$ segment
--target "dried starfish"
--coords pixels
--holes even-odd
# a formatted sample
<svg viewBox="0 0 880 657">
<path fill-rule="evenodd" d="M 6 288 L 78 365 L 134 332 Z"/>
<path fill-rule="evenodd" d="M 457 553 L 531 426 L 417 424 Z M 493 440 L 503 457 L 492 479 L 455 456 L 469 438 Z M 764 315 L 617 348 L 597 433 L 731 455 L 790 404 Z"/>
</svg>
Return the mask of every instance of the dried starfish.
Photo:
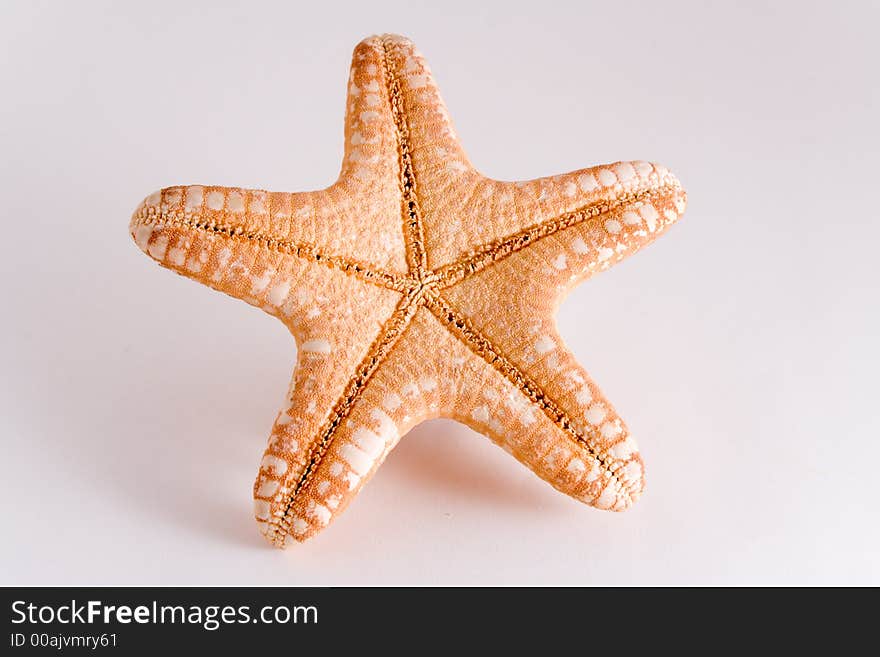
<svg viewBox="0 0 880 657">
<path fill-rule="evenodd" d="M 562 298 L 575 283 L 611 266 L 658 236 L 685 210 L 685 192 L 664 167 L 646 162 L 622 162 L 526 182 L 503 182 L 487 179 L 474 170 L 460 146 L 429 69 L 411 42 L 397 35 L 364 39 L 354 50 L 346 110 L 345 155 L 339 180 L 322 192 L 280 193 L 210 186 L 169 187 L 150 196 L 136 209 L 130 229 L 137 244 L 163 266 L 259 307 L 282 320 L 298 341 L 298 359 L 286 404 L 277 417 L 254 487 L 256 519 L 264 536 L 277 546 L 307 539 L 325 527 L 350 502 L 404 433 L 421 421 L 438 416 L 453 418 L 482 432 L 562 492 L 602 509 L 623 510 L 638 498 L 644 485 L 642 461 L 625 425 L 558 336 L 553 317 Z"/>
</svg>

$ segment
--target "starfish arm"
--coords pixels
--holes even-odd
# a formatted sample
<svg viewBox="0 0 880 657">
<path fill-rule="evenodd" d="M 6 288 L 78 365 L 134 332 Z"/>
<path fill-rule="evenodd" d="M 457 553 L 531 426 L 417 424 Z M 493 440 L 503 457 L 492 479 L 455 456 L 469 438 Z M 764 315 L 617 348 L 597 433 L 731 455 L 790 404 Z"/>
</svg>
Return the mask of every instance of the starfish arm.
<svg viewBox="0 0 880 657">
<path fill-rule="evenodd" d="M 419 310 L 411 295 L 401 299 L 367 349 L 359 350 L 358 361 L 316 372 L 312 363 L 300 360 L 295 373 L 290 402 L 279 414 L 254 488 L 256 517 L 266 538 L 280 548 L 291 541 L 304 541 L 326 527 L 356 496 L 403 434 L 425 415 L 425 407 L 418 393 L 428 387 L 429 374 L 419 375 L 413 371 L 419 361 L 411 360 L 415 351 L 427 349 L 422 330 L 415 318 Z M 337 380 L 331 387 L 325 383 L 329 375 Z M 303 380 L 312 381 L 311 388 L 300 385 Z"/>
<path fill-rule="evenodd" d="M 411 269 L 420 270 L 435 267 L 434 253 L 445 224 L 459 215 L 467 200 L 461 192 L 471 188 L 481 177 L 472 167 L 456 136 L 453 125 L 427 62 L 411 41 L 396 34 L 373 38 L 377 48 L 381 49 L 384 85 L 394 126 L 404 215 L 414 219 L 407 239 L 410 246 L 409 259 Z"/>
<path fill-rule="evenodd" d="M 432 72 L 424 56 L 409 39 L 396 35 L 386 35 L 376 39 L 383 50 L 383 60 L 386 85 L 393 102 L 398 130 L 398 144 L 411 158 L 415 176 L 421 184 L 432 191 L 431 196 L 441 196 L 457 181 L 457 174 L 473 171 L 471 164 L 458 138 L 451 119 Z"/>
<path fill-rule="evenodd" d="M 389 89 L 385 79 L 386 54 L 381 37 L 368 37 L 356 46 L 352 56 L 346 104 L 344 129 L 345 149 L 339 180 L 330 188 L 330 206 L 350 219 L 348 232 L 353 247 L 364 253 L 393 254 L 393 261 L 389 266 L 398 272 L 407 272 L 407 250 L 401 225 L 402 183 L 397 128 Z"/>
<path fill-rule="evenodd" d="M 167 188 L 147 198 L 135 212 L 130 225 L 130 233 L 139 247 L 164 267 L 259 307 L 289 323 L 295 319 L 297 305 L 291 301 L 291 294 L 311 283 L 319 283 L 322 274 L 341 273 L 378 287 L 401 289 L 400 276 L 349 257 L 335 254 L 313 243 L 298 240 L 291 216 L 302 203 L 304 194 L 273 194 L 252 190 L 190 186 Z"/>
<path fill-rule="evenodd" d="M 429 302 L 429 308 L 464 350 L 476 371 L 489 372 L 476 390 L 461 391 L 458 397 L 457 418 L 490 437 L 558 490 L 595 507 L 619 511 L 627 508 L 638 499 L 644 487 L 642 462 L 638 450 L 625 425 L 588 374 L 565 348 L 560 337 L 554 333 L 523 337 L 515 330 L 508 334 L 469 318 L 445 297 L 436 294 Z M 533 346 L 537 339 L 539 345 L 537 354 Z"/>
<path fill-rule="evenodd" d="M 335 303 L 314 319 L 309 341 L 299 340 L 297 360 L 286 402 L 276 418 L 254 487 L 255 515 L 262 532 L 270 541 L 282 545 L 287 533 L 301 534 L 303 521 L 320 525 L 327 519 L 324 515 L 340 501 L 323 495 L 323 506 L 301 505 L 326 491 L 314 472 L 326 450 L 334 444 L 352 435 L 351 423 L 359 419 L 356 406 L 384 353 L 400 336 L 396 326 L 401 317 L 400 307 L 407 297 L 390 291 L 362 286 L 350 277 L 344 277 L 331 295 Z"/>
<path fill-rule="evenodd" d="M 677 180 L 663 166 L 642 162 L 624 162 L 579 171 L 554 179 L 551 186 L 547 179 L 512 187 L 513 203 L 522 209 L 511 214 L 510 228 L 517 228 L 502 236 L 472 249 L 441 269 L 440 274 L 450 286 L 490 268 L 500 268 L 537 293 L 558 298 L 575 284 L 613 265 L 655 239 L 676 221 L 685 208 L 685 194 Z"/>
</svg>

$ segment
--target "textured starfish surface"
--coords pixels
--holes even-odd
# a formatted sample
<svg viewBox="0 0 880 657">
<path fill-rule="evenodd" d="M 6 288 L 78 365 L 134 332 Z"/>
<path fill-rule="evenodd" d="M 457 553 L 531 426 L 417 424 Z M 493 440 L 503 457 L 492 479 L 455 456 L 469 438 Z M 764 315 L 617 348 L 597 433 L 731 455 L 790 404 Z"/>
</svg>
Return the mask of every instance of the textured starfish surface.
<svg viewBox="0 0 880 657">
<path fill-rule="evenodd" d="M 344 160 L 339 180 L 321 192 L 285 193 L 211 186 L 170 187 L 150 195 L 137 209 L 129 226 L 136 244 L 165 267 L 259 307 L 282 320 L 297 340 L 298 357 L 286 404 L 276 418 L 254 487 L 255 516 L 263 536 L 279 547 L 314 536 L 346 507 L 404 433 L 423 420 L 440 416 L 456 419 L 483 433 L 563 493 L 601 509 L 624 510 L 636 500 L 644 488 L 642 461 L 626 426 L 556 333 L 554 313 L 571 286 L 623 259 L 664 231 L 685 209 L 685 195 L 677 180 L 662 166 L 641 161 L 620 162 L 526 182 L 499 182 L 476 172 L 460 146 L 427 64 L 411 42 L 395 35 L 364 39 L 354 50 L 346 108 Z"/>
</svg>

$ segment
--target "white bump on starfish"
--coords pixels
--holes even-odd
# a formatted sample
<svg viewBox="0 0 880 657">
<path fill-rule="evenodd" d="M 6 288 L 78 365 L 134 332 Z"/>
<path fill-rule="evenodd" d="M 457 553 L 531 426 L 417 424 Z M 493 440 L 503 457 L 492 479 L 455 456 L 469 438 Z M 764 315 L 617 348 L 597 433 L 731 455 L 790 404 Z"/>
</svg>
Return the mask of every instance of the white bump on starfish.
<svg viewBox="0 0 880 657">
<path fill-rule="evenodd" d="M 245 208 L 244 200 L 241 192 L 233 191 L 229 193 L 227 200 L 227 208 L 230 212 L 239 213 L 243 212 Z"/>
<path fill-rule="evenodd" d="M 437 383 L 436 379 L 430 377 L 426 377 L 419 381 L 419 385 L 420 389 L 424 392 L 429 393 L 433 391 L 437 388 Z"/>
<path fill-rule="evenodd" d="M 602 185 L 606 187 L 610 187 L 617 183 L 617 177 L 614 172 L 609 169 L 602 168 L 598 173 L 599 181 Z"/>
<path fill-rule="evenodd" d="M 589 247 L 582 238 L 577 237 L 572 240 L 571 245 L 572 250 L 579 255 L 586 255 L 589 251 Z"/>
<path fill-rule="evenodd" d="M 270 505 L 268 501 L 260 499 L 254 499 L 254 513 L 255 517 L 259 519 L 266 520 L 269 518 L 270 510 Z"/>
<path fill-rule="evenodd" d="M 356 474 L 362 476 L 370 470 L 373 464 L 373 460 L 363 451 L 351 443 L 346 443 L 341 446 L 339 453 L 340 456 L 352 469 Z"/>
<path fill-rule="evenodd" d="M 203 187 L 199 186 L 191 186 L 186 189 L 185 206 L 188 209 L 200 209 L 203 201 Z"/>
<path fill-rule="evenodd" d="M 543 457 L 542 462 L 544 466 L 547 470 L 554 470 L 558 467 L 561 460 L 567 455 L 568 451 L 561 446 L 558 445 L 551 448 L 549 452 Z"/>
<path fill-rule="evenodd" d="M 518 417 L 519 421 L 525 426 L 529 426 L 536 422 L 536 416 L 533 408 L 531 406 L 524 408 Z"/>
<path fill-rule="evenodd" d="M 623 162 L 616 165 L 614 168 L 617 177 L 620 182 L 626 182 L 636 177 L 636 172 L 631 163 Z"/>
<path fill-rule="evenodd" d="M 218 255 L 217 263 L 218 265 L 216 274 L 214 278 L 219 278 L 222 274 L 222 270 L 226 267 L 232 255 L 232 251 L 228 248 L 223 248 Z"/>
<path fill-rule="evenodd" d="M 202 271 L 203 264 L 196 255 L 192 255 L 189 259 L 186 264 L 187 269 L 193 273 L 198 273 Z"/>
<path fill-rule="evenodd" d="M 426 87 L 428 84 L 429 79 L 427 75 L 423 74 L 408 75 L 407 78 L 408 82 L 411 89 L 416 89 Z"/>
<path fill-rule="evenodd" d="M 567 263 L 565 254 L 559 254 L 554 260 L 552 264 L 555 269 L 559 270 L 563 270 L 567 268 Z"/>
<path fill-rule="evenodd" d="M 575 457 L 570 460 L 566 468 L 567 471 L 573 475 L 578 476 L 582 475 L 586 470 L 586 466 L 584 462 L 579 458 Z"/>
<path fill-rule="evenodd" d="M 403 73 L 411 73 L 414 71 L 419 71 L 423 68 L 420 66 L 418 58 L 414 57 L 411 55 L 407 55 L 407 56 L 403 63 Z"/>
<path fill-rule="evenodd" d="M 612 447 L 611 452 L 614 457 L 624 461 L 629 459 L 633 453 L 638 451 L 638 447 L 635 441 L 628 435 L 625 439 L 619 442 Z"/>
<path fill-rule="evenodd" d="M 401 406 L 402 402 L 400 396 L 393 392 L 385 395 L 382 404 L 388 411 L 392 412 L 396 410 Z"/>
<path fill-rule="evenodd" d="M 373 408 L 370 413 L 370 417 L 376 422 L 374 429 L 385 445 L 389 446 L 395 442 L 398 437 L 398 428 L 392 418 L 379 408 Z"/>
<path fill-rule="evenodd" d="M 329 472 L 332 477 L 337 477 L 343 473 L 343 467 L 341 463 L 335 460 L 329 467 Z"/>
<path fill-rule="evenodd" d="M 635 161 L 633 165 L 638 174 L 643 178 L 647 178 L 653 171 L 653 167 L 650 162 L 642 161 Z"/>
<path fill-rule="evenodd" d="M 277 476 L 283 476 L 288 469 L 288 465 L 286 461 L 270 454 L 264 456 L 261 462 L 261 467 L 273 473 Z"/>
<path fill-rule="evenodd" d="M 583 173 L 578 178 L 578 185 L 583 192 L 590 192 L 594 191 L 600 187 L 592 173 Z"/>
<path fill-rule="evenodd" d="M 577 391 L 576 398 L 579 404 L 584 405 L 588 404 L 592 399 L 592 393 L 590 388 L 588 385 L 584 385 Z"/>
<path fill-rule="evenodd" d="M 590 406 L 585 415 L 585 419 L 592 425 L 597 426 L 603 421 L 607 414 L 607 408 L 600 402 L 596 402 Z"/>
<path fill-rule="evenodd" d="M 251 294 L 258 295 L 265 291 L 274 276 L 275 272 L 271 271 L 266 271 L 260 276 L 251 276 L 250 278 L 252 286 L 251 289 Z"/>
<path fill-rule="evenodd" d="M 470 416 L 475 420 L 482 423 L 488 423 L 490 419 L 490 415 L 487 406 L 484 405 L 474 408 Z"/>
<path fill-rule="evenodd" d="M 288 438 L 283 441 L 283 446 L 286 451 L 291 454 L 294 454 L 299 451 L 299 441 L 292 438 Z"/>
<path fill-rule="evenodd" d="M 149 246 L 149 255 L 157 260 L 163 260 L 165 256 L 168 245 L 168 237 L 164 235 L 159 235 Z"/>
<path fill-rule="evenodd" d="M 595 502 L 596 506 L 603 509 L 609 509 L 617 502 L 617 493 L 614 479 L 609 479 L 599 498 Z"/>
<path fill-rule="evenodd" d="M 329 341 L 325 339 L 311 339 L 304 342 L 301 346 L 301 350 L 305 352 L 323 354 L 330 354 L 332 351 L 332 347 Z"/>
<path fill-rule="evenodd" d="M 363 427 L 359 427 L 352 433 L 352 441 L 368 456 L 372 459 L 376 458 L 384 451 L 385 441 L 379 435 L 367 428 Z"/>
<path fill-rule="evenodd" d="M 266 479 L 260 486 L 257 491 L 257 495 L 260 497 L 272 497 L 276 493 L 279 486 L 279 481 L 271 479 Z"/>
<path fill-rule="evenodd" d="M 375 164 L 379 162 L 379 155 L 367 155 L 363 150 L 357 149 L 351 149 L 349 153 L 345 157 L 352 162 L 358 162 L 370 164 Z"/>
<path fill-rule="evenodd" d="M 659 216 L 653 205 L 645 204 L 639 210 L 639 214 L 643 217 L 647 224 L 649 231 L 653 232 L 656 227 L 656 223 Z"/>
<path fill-rule="evenodd" d="M 579 385 L 583 385 L 585 382 L 585 380 L 581 373 L 576 370 L 572 370 L 567 373 L 567 378 L 571 380 L 574 384 Z"/>
<path fill-rule="evenodd" d="M 543 354 L 551 351 L 556 348 L 556 344 L 551 337 L 545 335 L 541 335 L 536 341 L 534 345 L 535 349 L 538 354 Z"/>
<path fill-rule="evenodd" d="M 624 468 L 624 475 L 631 481 L 640 481 L 642 476 L 642 464 L 637 460 L 631 460 Z"/>
<path fill-rule="evenodd" d="M 528 399 L 517 389 L 511 385 L 502 399 L 503 403 L 520 422 L 525 426 L 529 426 L 537 421 L 533 406 L 530 404 Z M 489 390 L 488 388 L 483 392 L 485 393 Z"/>
<path fill-rule="evenodd" d="M 178 267 L 183 266 L 186 258 L 186 253 L 185 249 L 178 246 L 169 249 L 167 256 L 170 263 Z"/>
<path fill-rule="evenodd" d="M 269 302 L 276 307 L 280 307 L 286 299 L 290 291 L 290 283 L 287 281 L 281 281 L 271 288 L 268 295 Z"/>
<path fill-rule="evenodd" d="M 349 490 L 354 490 L 362 478 L 356 473 L 350 470 L 346 475 L 346 479 Z"/>
<path fill-rule="evenodd" d="M 618 422 L 613 422 L 607 421 L 600 427 L 600 431 L 603 438 L 608 439 L 612 439 L 621 433 L 622 430 Z"/>
<path fill-rule="evenodd" d="M 209 209 L 217 211 L 222 210 L 225 202 L 225 197 L 223 193 L 215 190 L 208 193 L 206 203 Z"/>
<path fill-rule="evenodd" d="M 152 228 L 150 225 L 142 224 L 135 229 L 134 239 L 136 243 L 142 250 L 147 251 L 148 243 L 152 233 Z"/>
<path fill-rule="evenodd" d="M 605 221 L 604 226 L 606 231 L 611 234 L 618 234 L 621 230 L 621 226 L 620 222 L 614 219 L 609 219 Z"/>
<path fill-rule="evenodd" d="M 590 467 L 585 479 L 588 483 L 596 480 L 599 476 L 601 471 L 601 467 L 596 459 L 592 459 L 590 462 Z"/>
<path fill-rule="evenodd" d="M 253 192 L 249 205 L 249 211 L 253 214 L 267 214 L 268 212 L 265 201 L 265 194 L 261 192 Z"/>
<path fill-rule="evenodd" d="M 229 265 L 229 270 L 234 274 L 241 276 L 245 276 L 249 274 L 250 270 L 240 259 L 237 259 Z"/>
<path fill-rule="evenodd" d="M 627 211 L 620 217 L 624 224 L 632 226 L 633 225 L 640 225 L 642 221 L 640 216 L 635 212 L 631 211 Z"/>
</svg>

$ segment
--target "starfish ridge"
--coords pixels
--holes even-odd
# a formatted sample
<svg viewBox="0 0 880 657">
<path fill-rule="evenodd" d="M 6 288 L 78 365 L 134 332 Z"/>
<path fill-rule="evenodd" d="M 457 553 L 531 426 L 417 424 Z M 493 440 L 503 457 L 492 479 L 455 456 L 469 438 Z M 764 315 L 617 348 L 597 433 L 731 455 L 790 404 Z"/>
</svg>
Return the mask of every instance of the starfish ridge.
<svg viewBox="0 0 880 657">
<path fill-rule="evenodd" d="M 284 193 L 198 185 L 166 188 L 146 198 L 132 217 L 131 232 L 138 246 L 164 266 L 266 310 L 286 323 L 298 343 L 298 359 L 286 403 L 275 422 L 254 488 L 255 516 L 263 535 L 278 547 L 314 536 L 349 503 L 404 433 L 424 419 L 442 416 L 457 419 L 489 437 L 562 492 L 601 509 L 625 510 L 644 490 L 643 462 L 625 424 L 563 343 L 553 320 L 558 305 L 570 287 L 624 258 L 662 233 L 685 209 L 685 193 L 665 167 L 645 162 L 621 162 L 527 182 L 509 183 L 486 179 L 471 166 L 459 143 L 427 64 L 411 42 L 399 36 L 364 39 L 354 51 L 346 108 L 345 155 L 339 180 L 324 191 Z"/>
</svg>

